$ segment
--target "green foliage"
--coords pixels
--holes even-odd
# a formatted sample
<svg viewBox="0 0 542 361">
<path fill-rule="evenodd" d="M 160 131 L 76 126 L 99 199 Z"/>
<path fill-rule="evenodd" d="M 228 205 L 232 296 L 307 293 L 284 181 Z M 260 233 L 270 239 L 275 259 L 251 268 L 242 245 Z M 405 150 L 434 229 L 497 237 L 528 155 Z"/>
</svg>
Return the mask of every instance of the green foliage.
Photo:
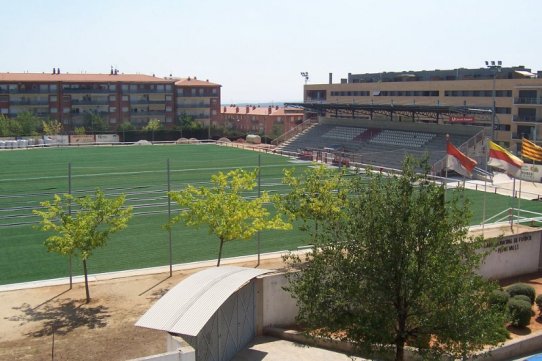
<svg viewBox="0 0 542 361">
<path fill-rule="evenodd" d="M 17 117 L 13 118 L 6 117 L 4 114 L 0 115 L 0 136 L 7 137 L 25 136 L 36 135 L 39 133 L 42 124 L 41 119 L 29 112 L 24 112 L 17 115 Z"/>
<path fill-rule="evenodd" d="M 518 300 L 522 300 L 529 303 L 529 305 L 530 303 L 531 305 L 529 296 L 524 295 L 520 294 L 518 294 L 511 298 L 512 299 Z"/>
<path fill-rule="evenodd" d="M 516 297 L 512 297 L 508 303 L 508 309 L 510 317 L 511 324 L 516 327 L 524 327 L 529 325 L 532 314 L 531 304 L 527 301 Z"/>
<path fill-rule="evenodd" d="M 74 134 L 77 135 L 84 135 L 86 134 L 86 130 L 85 127 L 81 126 L 82 127 L 75 127 L 74 130 Z"/>
<path fill-rule="evenodd" d="M 542 294 L 541 294 L 537 295 L 537 296 L 535 300 L 535 302 L 539 310 L 539 313 L 542 314 Z"/>
<path fill-rule="evenodd" d="M 56 194 L 52 202 L 46 201 L 41 203 L 43 210 L 33 210 L 34 214 L 41 217 L 39 229 L 51 233 L 44 242 L 48 251 L 58 253 L 62 255 L 74 255 L 82 260 L 85 268 L 85 281 L 87 280 L 86 262 L 96 248 L 103 247 L 112 234 L 125 228 L 132 213 L 132 207 L 124 207 L 125 199 L 124 195 L 108 199 L 102 191 L 96 190 L 94 197 L 88 196 L 77 198 L 69 194 L 60 195 Z M 87 281 L 85 282 L 87 292 L 87 303 L 90 299 Z"/>
<path fill-rule="evenodd" d="M 42 121 L 43 131 L 45 135 L 57 135 L 62 133 L 62 128 L 63 130 L 62 124 L 60 121 L 56 120 L 49 120 L 47 121 Z"/>
<path fill-rule="evenodd" d="M 123 122 L 118 126 L 117 130 L 122 131 L 130 131 L 135 130 L 135 126 L 129 122 Z"/>
<path fill-rule="evenodd" d="M 349 194 L 341 211 L 334 210 L 338 203 L 330 202 L 322 203 L 321 207 L 331 209 L 296 213 L 307 222 L 317 218 L 321 225 L 320 243 L 307 257 L 307 264 L 297 257 L 290 258 L 292 265 L 303 269 L 291 275 L 288 289 L 297 300 L 299 307 L 299 321 L 324 336 L 330 336 L 338 332 L 345 334 L 345 338 L 367 352 L 395 350 L 397 360 L 403 360 L 405 344 L 409 343 L 417 345 L 424 359 L 444 354 L 460 358 L 505 340 L 505 313 L 489 303 L 490 296 L 498 287 L 475 273 L 484 256 L 477 251 L 483 246 L 481 239 L 467 239 L 467 229 L 470 212 L 461 192 L 445 192 L 444 188 L 428 179 L 428 168 L 425 163 L 406 158 L 401 175 L 389 175 L 369 171 L 368 180 L 358 176 L 349 177 L 340 185 Z M 420 167 L 426 171 L 417 175 L 413 170 Z M 324 214 L 332 216 L 318 218 Z"/>
<path fill-rule="evenodd" d="M 95 111 L 90 111 L 85 114 L 85 123 L 86 129 L 89 129 L 93 132 L 98 132 L 107 131 L 109 127 L 108 126 L 108 125 L 104 119 L 100 114 L 99 112 Z"/>
<path fill-rule="evenodd" d="M 489 301 L 490 304 L 497 307 L 502 310 L 506 310 L 506 307 L 508 302 L 510 298 L 510 295 L 505 291 L 498 289 L 500 290 L 495 290 L 490 294 Z"/>
<path fill-rule="evenodd" d="M 208 226 L 210 234 L 216 235 L 220 241 L 220 245 L 217 266 L 220 265 L 223 243 L 235 240 L 248 240 L 259 231 L 271 229 L 283 230 L 292 228 L 290 224 L 282 220 L 279 213 L 272 217 L 264 205 L 270 202 L 271 198 L 267 192 L 262 192 L 261 196 L 250 199 L 246 198 L 244 192 L 253 190 L 256 185 L 257 170 L 250 172 L 240 169 L 225 173 L 219 172 L 211 177 L 212 186 L 197 188 L 191 185 L 180 191 L 170 192 L 170 196 L 181 208 L 179 214 L 172 219 L 168 226 L 170 227 L 181 220 L 188 226 L 198 227 L 202 225 Z"/>
<path fill-rule="evenodd" d="M 529 297 L 531 306 L 534 303 L 536 294 L 535 289 L 531 286 L 527 284 L 521 283 L 516 283 L 506 288 L 506 290 L 509 294 L 511 298 L 517 295 L 524 295 Z"/>
<path fill-rule="evenodd" d="M 323 229 L 321 224 L 339 226 L 339 222 L 344 215 L 344 207 L 346 203 L 348 191 L 345 179 L 345 169 L 338 170 L 320 165 L 315 168 L 307 169 L 301 177 L 296 176 L 293 169 L 286 169 L 284 172 L 283 183 L 289 187 L 290 191 L 285 195 L 277 199 L 280 206 L 280 210 L 286 214 L 292 221 L 297 220 L 301 220 L 302 224 L 300 228 L 310 234 L 313 244 L 317 244 L 321 240 Z"/>
<path fill-rule="evenodd" d="M 162 126 L 160 120 L 156 119 L 150 119 L 145 127 L 143 127 L 143 130 L 148 131 L 154 131 L 159 130 Z"/>
</svg>

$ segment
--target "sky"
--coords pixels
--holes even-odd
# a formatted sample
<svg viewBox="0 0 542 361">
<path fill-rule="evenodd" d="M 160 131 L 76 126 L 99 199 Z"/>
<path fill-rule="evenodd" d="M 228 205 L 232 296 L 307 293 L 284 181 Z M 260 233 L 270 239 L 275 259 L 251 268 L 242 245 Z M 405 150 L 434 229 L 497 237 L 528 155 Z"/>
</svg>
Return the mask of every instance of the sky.
<svg viewBox="0 0 542 361">
<path fill-rule="evenodd" d="M 304 81 L 301 72 L 309 72 L 309 84 L 328 83 L 328 73 L 333 73 L 334 83 L 352 74 L 392 71 L 468 68 L 484 67 L 484 60 L 501 60 L 504 66 L 524 65 L 534 71 L 542 70 L 542 48 L 539 44 L 542 0 L 336 0 L 332 1 L 312 0 L 79 0 L 0 0 L 1 18 L 0 47 L 0 72 L 51 72 L 54 66 L 71 73 L 108 73 L 112 65 L 124 73 L 139 73 L 160 76 L 195 77 L 222 84 L 222 104 L 269 102 L 301 101 Z"/>
</svg>

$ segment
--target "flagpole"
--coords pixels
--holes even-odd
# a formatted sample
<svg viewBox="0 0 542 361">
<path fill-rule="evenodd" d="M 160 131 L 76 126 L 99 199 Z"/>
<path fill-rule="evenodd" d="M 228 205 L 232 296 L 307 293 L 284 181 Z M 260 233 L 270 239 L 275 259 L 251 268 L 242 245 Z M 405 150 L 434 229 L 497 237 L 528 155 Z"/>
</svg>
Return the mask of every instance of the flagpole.
<svg viewBox="0 0 542 361">
<path fill-rule="evenodd" d="M 511 200 L 511 206 L 510 208 L 512 208 L 513 204 L 513 198 L 515 194 L 515 189 L 516 179 L 514 176 L 513 181 L 512 197 Z M 509 215 L 510 221 L 510 225 L 512 232 L 513 230 L 513 214 L 512 209 L 510 209 Z"/>
<path fill-rule="evenodd" d="M 519 178 L 519 187 L 518 204 L 518 209 L 517 211 L 518 223 L 519 221 L 521 206 L 521 198 L 522 184 L 522 180 L 523 179 Z"/>
<path fill-rule="evenodd" d="M 484 176 L 484 192 L 483 207 L 483 211 L 482 230 L 482 236 L 484 236 L 484 232 L 486 216 L 486 204 L 487 186 L 487 176 Z"/>
</svg>

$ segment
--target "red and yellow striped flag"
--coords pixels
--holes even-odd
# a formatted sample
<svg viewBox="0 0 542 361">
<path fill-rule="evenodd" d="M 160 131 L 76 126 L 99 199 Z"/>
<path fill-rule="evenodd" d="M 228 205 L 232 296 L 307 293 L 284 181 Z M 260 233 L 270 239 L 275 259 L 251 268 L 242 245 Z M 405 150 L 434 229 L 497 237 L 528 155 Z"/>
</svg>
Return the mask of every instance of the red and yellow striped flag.
<svg viewBox="0 0 542 361">
<path fill-rule="evenodd" d="M 524 138 L 522 140 L 522 146 L 521 151 L 522 157 L 536 161 L 538 161 L 542 162 L 542 147 L 541 147 L 530 141 Z"/>
</svg>

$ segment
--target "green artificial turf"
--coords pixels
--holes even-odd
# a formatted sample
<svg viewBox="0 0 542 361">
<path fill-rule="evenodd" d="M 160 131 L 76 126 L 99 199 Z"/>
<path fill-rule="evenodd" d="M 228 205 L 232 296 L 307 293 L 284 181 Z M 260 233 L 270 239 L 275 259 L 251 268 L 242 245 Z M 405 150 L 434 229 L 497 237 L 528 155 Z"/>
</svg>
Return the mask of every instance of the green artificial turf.
<svg viewBox="0 0 542 361">
<path fill-rule="evenodd" d="M 109 195 L 126 194 L 128 204 L 134 206 L 134 215 L 126 229 L 114 235 L 105 247 L 97 250 L 88 262 L 90 273 L 95 273 L 167 265 L 169 261 L 169 236 L 163 226 L 167 221 L 167 159 L 170 166 L 170 184 L 172 190 L 183 188 L 187 184 L 208 184 L 211 175 L 219 171 L 226 171 L 236 168 L 255 169 L 258 165 L 258 156 L 261 156 L 261 190 L 279 192 L 286 189 L 280 183 L 283 169 L 290 167 L 304 168 L 308 164 L 292 163 L 288 158 L 234 148 L 211 145 L 170 145 L 166 146 L 134 146 L 63 148 L 49 148 L 0 152 L 0 284 L 64 277 L 69 274 L 67 257 L 48 253 L 42 243 L 47 235 L 33 227 L 39 219 L 32 215 L 31 209 L 38 207 L 41 201 L 52 199 L 54 194 L 68 192 L 68 166 L 71 162 L 71 190 L 74 195 L 84 195 L 99 187 Z M 174 264 L 217 258 L 219 241 L 204 228 L 196 229 L 177 224 L 172 231 L 172 259 Z M 518 206 L 517 199 L 496 194 L 465 190 L 473 215 L 471 224 L 482 223 L 484 202 L 486 210 L 486 219 L 505 209 Z M 261 252 L 294 249 L 304 244 L 304 236 L 298 229 L 290 231 L 263 231 L 260 238 Z M 252 254 L 257 252 L 256 239 L 246 241 L 232 241 L 224 246 L 224 257 Z M 542 202 L 521 200 L 521 208 L 542 213 Z M 81 262 L 75 258 L 72 265 L 74 274 L 82 274 Z M 172 214 L 178 210 L 173 203 Z"/>
</svg>

